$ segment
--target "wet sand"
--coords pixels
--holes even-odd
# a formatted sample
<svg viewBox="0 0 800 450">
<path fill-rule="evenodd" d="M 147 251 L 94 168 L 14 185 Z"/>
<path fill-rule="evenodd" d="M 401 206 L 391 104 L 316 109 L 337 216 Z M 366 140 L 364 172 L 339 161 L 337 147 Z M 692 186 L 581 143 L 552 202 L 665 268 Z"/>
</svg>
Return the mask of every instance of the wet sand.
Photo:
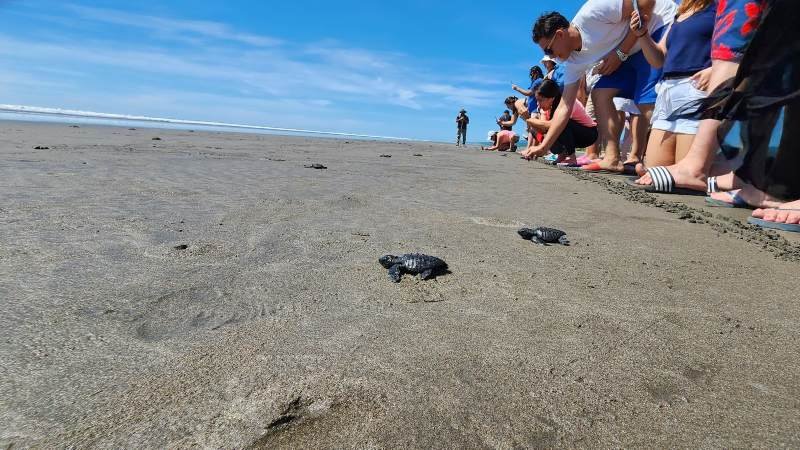
<svg viewBox="0 0 800 450">
<path fill-rule="evenodd" d="M 0 123 L 0 296 L 3 300 L 0 382 L 0 447 L 155 448 L 217 447 L 236 448 L 763 447 L 800 446 L 800 310 L 797 303 L 799 249 L 795 237 L 763 232 L 741 224 L 742 211 L 706 211 L 699 200 L 630 192 L 616 177 L 578 176 L 518 158 L 439 144 L 373 142 L 176 131 L 14 123 Z M 452 273 L 424 283 L 407 275 L 400 284 L 392 284 L 376 259 L 385 253 L 424 252 L 446 259 Z M 566 230 L 573 245 L 541 247 L 520 239 L 515 232 L 520 225 L 546 225 Z M 317 162 L 328 170 L 304 168 Z"/>
</svg>

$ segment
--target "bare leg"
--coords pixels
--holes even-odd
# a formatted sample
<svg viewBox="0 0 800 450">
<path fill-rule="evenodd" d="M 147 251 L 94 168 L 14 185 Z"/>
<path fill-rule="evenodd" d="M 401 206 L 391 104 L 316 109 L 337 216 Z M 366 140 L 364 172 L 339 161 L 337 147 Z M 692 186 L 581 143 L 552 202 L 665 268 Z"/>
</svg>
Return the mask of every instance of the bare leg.
<svg viewBox="0 0 800 450">
<path fill-rule="evenodd" d="M 654 104 L 642 104 L 637 105 L 642 115 L 634 116 L 631 121 L 633 140 L 631 151 L 626 160 L 626 164 L 635 164 L 644 161 L 646 151 L 649 147 L 648 138 L 648 133 L 650 130 L 650 125 L 654 108 Z"/>
<path fill-rule="evenodd" d="M 676 134 L 662 130 L 652 130 L 648 145 L 648 150 L 645 159 L 648 167 L 671 165 L 675 163 L 676 145 Z"/>
<path fill-rule="evenodd" d="M 599 159 L 599 147 L 597 143 L 596 143 L 586 148 L 585 156 L 590 160 Z"/>
<path fill-rule="evenodd" d="M 706 178 L 718 149 L 717 132 L 721 122 L 713 119 L 708 119 L 700 122 L 699 130 L 686 157 L 677 164 L 666 167 L 676 180 L 676 186 L 702 191 L 706 191 Z M 734 62 L 718 60 L 712 60 L 712 71 L 709 90 L 713 90 L 725 81 L 735 76 L 740 64 Z M 652 179 L 648 173 L 637 180 L 637 184 L 648 185 L 652 184 Z"/>
<path fill-rule="evenodd" d="M 632 131 L 632 121 L 635 116 L 631 115 L 630 120 L 624 111 L 618 111 L 619 117 L 623 127 L 620 137 L 620 159 L 625 160 L 631 151 L 633 142 Z"/>
<path fill-rule="evenodd" d="M 603 160 L 597 164 L 603 169 L 621 172 L 623 169 L 620 157 L 619 141 L 622 124 L 613 102 L 614 96 L 618 93 L 618 89 L 602 88 L 597 88 L 592 91 L 592 96 L 596 114 L 598 119 L 598 129 L 601 140 L 606 142 L 605 155 Z"/>
<path fill-rule="evenodd" d="M 675 148 L 674 157 L 675 163 L 682 161 L 688 153 L 694 140 L 695 135 L 687 134 L 676 134 L 676 144 Z"/>
</svg>

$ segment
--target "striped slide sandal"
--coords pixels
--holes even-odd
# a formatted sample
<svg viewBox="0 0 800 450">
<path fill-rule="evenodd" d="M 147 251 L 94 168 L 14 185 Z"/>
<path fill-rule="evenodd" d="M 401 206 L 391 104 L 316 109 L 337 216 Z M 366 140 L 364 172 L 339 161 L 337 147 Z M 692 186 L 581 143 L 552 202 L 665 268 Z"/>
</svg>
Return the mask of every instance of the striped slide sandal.
<svg viewBox="0 0 800 450">
<path fill-rule="evenodd" d="M 675 187 L 675 180 L 671 173 L 664 167 L 658 166 L 647 169 L 653 181 L 653 184 L 647 185 L 642 185 L 635 183 L 637 176 L 626 181 L 627 185 L 633 188 L 643 190 L 647 192 L 654 193 L 689 195 L 706 195 L 704 193 L 690 189 Z"/>
</svg>

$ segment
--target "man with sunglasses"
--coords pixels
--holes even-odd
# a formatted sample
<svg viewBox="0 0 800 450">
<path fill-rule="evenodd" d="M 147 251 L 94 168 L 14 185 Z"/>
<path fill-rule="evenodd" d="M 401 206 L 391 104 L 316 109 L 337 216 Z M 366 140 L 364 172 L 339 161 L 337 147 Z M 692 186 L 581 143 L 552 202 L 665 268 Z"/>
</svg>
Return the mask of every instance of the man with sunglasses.
<svg viewBox="0 0 800 450">
<path fill-rule="evenodd" d="M 588 0 L 576 15 L 571 23 L 563 16 L 556 12 L 545 13 L 535 23 L 533 29 L 533 41 L 540 46 L 546 55 L 561 60 L 565 71 L 562 101 L 553 116 L 550 131 L 536 149 L 536 153 L 542 153 L 551 148 L 556 138 L 568 123 L 581 80 L 588 69 L 599 62 L 594 72 L 602 76 L 591 93 L 599 125 L 600 139 L 606 142 L 606 153 L 604 161 L 583 167 L 588 170 L 622 172 L 624 167 L 620 158 L 619 141 L 622 125 L 613 104 L 613 97 L 631 98 L 638 105 L 650 110 L 655 102 L 655 85 L 660 75 L 658 71 L 651 68 L 643 56 L 637 43 L 637 36 L 630 29 L 630 18 L 635 9 L 649 18 L 647 31 L 657 39 L 674 20 L 678 6 L 671 0 Z M 645 120 L 638 134 L 644 143 L 648 124 Z"/>
</svg>

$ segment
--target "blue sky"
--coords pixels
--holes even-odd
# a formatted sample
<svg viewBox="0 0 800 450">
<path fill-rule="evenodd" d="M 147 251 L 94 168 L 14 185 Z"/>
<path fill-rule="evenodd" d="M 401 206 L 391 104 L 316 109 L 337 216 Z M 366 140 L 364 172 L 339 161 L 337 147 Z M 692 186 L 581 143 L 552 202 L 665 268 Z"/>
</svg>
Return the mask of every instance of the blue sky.
<svg viewBox="0 0 800 450">
<path fill-rule="evenodd" d="M 337 1 L 136 1 L 0 1 L 0 103 L 139 115 L 440 140 L 454 140 L 456 112 L 463 107 L 471 113 L 470 139 L 482 139 L 504 108 L 502 100 L 511 94 L 510 82 L 526 86 L 528 68 L 543 56 L 530 40 L 530 27 L 537 16 L 548 7 L 532 1 L 527 9 L 490 2 L 420 1 L 391 2 Z M 551 3 L 569 17 L 578 9 L 582 1 L 568 0 Z"/>
</svg>

